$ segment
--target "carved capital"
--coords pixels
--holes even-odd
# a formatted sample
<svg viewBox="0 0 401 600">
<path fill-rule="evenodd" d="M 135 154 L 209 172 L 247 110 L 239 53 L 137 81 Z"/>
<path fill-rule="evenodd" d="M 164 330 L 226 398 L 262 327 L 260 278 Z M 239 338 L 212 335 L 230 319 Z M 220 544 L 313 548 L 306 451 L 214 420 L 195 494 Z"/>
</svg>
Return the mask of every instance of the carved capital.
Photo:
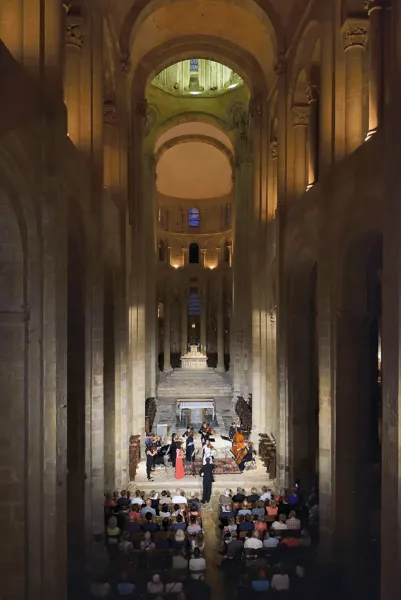
<svg viewBox="0 0 401 600">
<path fill-rule="evenodd" d="M 353 47 L 357 47 L 364 48 L 367 42 L 368 36 L 368 21 L 359 19 L 348 19 L 344 24 L 342 29 L 344 49 L 346 51 Z"/>
<path fill-rule="evenodd" d="M 293 125 L 294 127 L 301 126 L 307 127 L 309 123 L 309 117 L 310 111 L 309 106 L 305 106 L 301 105 L 302 106 L 295 106 L 291 109 Z"/>
<path fill-rule="evenodd" d="M 317 102 L 319 94 L 319 89 L 317 84 L 313 84 L 312 82 L 308 82 L 307 86 L 306 87 L 306 93 L 308 100 L 309 103 Z"/>
<path fill-rule="evenodd" d="M 115 106 L 113 102 L 105 102 L 103 106 L 103 110 L 104 122 L 110 124 L 114 124 L 115 122 L 116 110 Z"/>
<path fill-rule="evenodd" d="M 128 74 L 131 68 L 131 62 L 129 57 L 126 58 L 122 60 L 121 59 L 120 68 L 121 72 L 125 74 Z"/>
<path fill-rule="evenodd" d="M 262 104 L 256 101 L 251 103 L 250 108 L 250 115 L 252 119 L 259 119 L 262 117 L 263 109 Z"/>
<path fill-rule="evenodd" d="M 277 159 L 278 157 L 278 142 L 279 141 L 275 140 L 271 142 L 270 147 L 271 156 L 273 160 Z"/>
<path fill-rule="evenodd" d="M 365 0 L 365 8 L 367 11 L 369 16 L 373 11 L 377 10 L 381 10 L 383 7 L 383 0 Z"/>
<path fill-rule="evenodd" d="M 287 65 L 286 59 L 284 55 L 279 55 L 278 58 L 277 62 L 274 68 L 275 73 L 279 76 L 284 74 L 286 73 Z"/>
<path fill-rule="evenodd" d="M 84 18 L 79 14 L 74 14 L 70 12 L 66 15 L 65 26 L 65 38 L 66 44 L 77 48 L 81 50 L 83 46 L 84 40 Z"/>
</svg>

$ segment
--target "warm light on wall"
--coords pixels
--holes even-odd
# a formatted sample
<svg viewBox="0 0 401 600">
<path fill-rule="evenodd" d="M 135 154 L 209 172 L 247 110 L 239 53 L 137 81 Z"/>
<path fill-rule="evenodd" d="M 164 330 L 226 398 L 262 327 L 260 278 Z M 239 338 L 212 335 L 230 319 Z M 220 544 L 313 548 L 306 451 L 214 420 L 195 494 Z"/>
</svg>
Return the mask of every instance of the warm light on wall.
<svg viewBox="0 0 401 600">
<path fill-rule="evenodd" d="M 372 138 L 373 136 L 377 131 L 376 129 L 369 131 L 365 139 L 365 142 Z"/>
</svg>

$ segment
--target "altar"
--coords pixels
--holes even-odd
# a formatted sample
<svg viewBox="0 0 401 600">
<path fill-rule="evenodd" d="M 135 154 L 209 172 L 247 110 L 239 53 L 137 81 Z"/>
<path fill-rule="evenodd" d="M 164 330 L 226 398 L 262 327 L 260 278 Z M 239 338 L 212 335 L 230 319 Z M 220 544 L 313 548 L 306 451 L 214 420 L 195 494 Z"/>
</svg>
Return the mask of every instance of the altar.
<svg viewBox="0 0 401 600">
<path fill-rule="evenodd" d="M 185 354 L 181 358 L 181 369 L 202 370 L 207 369 L 207 356 L 198 351 L 198 347 L 195 345 L 190 345 L 190 351 Z"/>
<path fill-rule="evenodd" d="M 199 425 L 205 421 L 209 422 L 215 419 L 215 400 L 211 398 L 209 399 L 177 399 L 177 404 L 176 408 L 177 412 L 177 416 L 180 424 L 183 424 L 183 421 L 186 421 L 184 426 L 193 425 Z M 187 418 L 183 419 L 184 415 Z"/>
</svg>

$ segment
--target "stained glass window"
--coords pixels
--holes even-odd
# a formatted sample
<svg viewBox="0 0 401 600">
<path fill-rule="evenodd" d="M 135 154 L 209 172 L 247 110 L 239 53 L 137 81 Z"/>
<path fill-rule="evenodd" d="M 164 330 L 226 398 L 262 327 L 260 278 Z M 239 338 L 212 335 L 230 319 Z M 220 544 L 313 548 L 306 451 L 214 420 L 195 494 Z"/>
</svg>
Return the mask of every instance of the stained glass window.
<svg viewBox="0 0 401 600">
<path fill-rule="evenodd" d="M 190 72 L 197 73 L 198 71 L 198 59 L 194 58 L 196 59 L 190 59 Z"/>
<path fill-rule="evenodd" d="M 188 223 L 190 227 L 199 227 L 200 223 L 200 217 L 199 210 L 196 208 L 191 208 L 189 209 L 188 218 Z"/>
</svg>

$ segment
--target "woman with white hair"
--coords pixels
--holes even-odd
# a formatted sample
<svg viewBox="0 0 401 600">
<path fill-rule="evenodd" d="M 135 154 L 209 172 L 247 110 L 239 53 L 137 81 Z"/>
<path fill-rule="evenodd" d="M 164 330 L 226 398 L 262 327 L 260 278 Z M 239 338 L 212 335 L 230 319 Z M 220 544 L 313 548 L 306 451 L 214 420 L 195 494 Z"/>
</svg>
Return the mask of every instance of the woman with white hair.
<svg viewBox="0 0 401 600">
<path fill-rule="evenodd" d="M 155 545 L 152 541 L 151 535 L 150 531 L 146 531 L 144 535 L 144 539 L 141 541 L 140 545 L 140 549 L 144 551 L 151 551 L 155 549 Z"/>
<path fill-rule="evenodd" d="M 152 581 L 148 582 L 147 587 L 147 591 L 148 593 L 153 595 L 158 594 L 163 594 L 164 592 L 164 585 L 161 581 L 160 576 L 159 574 L 154 574 L 152 577 Z"/>
<path fill-rule="evenodd" d="M 228 489 L 227 488 L 224 492 L 224 494 L 221 494 L 219 498 L 219 505 L 224 506 L 229 505 L 231 508 L 232 503 L 232 499 L 230 490 Z"/>
</svg>

